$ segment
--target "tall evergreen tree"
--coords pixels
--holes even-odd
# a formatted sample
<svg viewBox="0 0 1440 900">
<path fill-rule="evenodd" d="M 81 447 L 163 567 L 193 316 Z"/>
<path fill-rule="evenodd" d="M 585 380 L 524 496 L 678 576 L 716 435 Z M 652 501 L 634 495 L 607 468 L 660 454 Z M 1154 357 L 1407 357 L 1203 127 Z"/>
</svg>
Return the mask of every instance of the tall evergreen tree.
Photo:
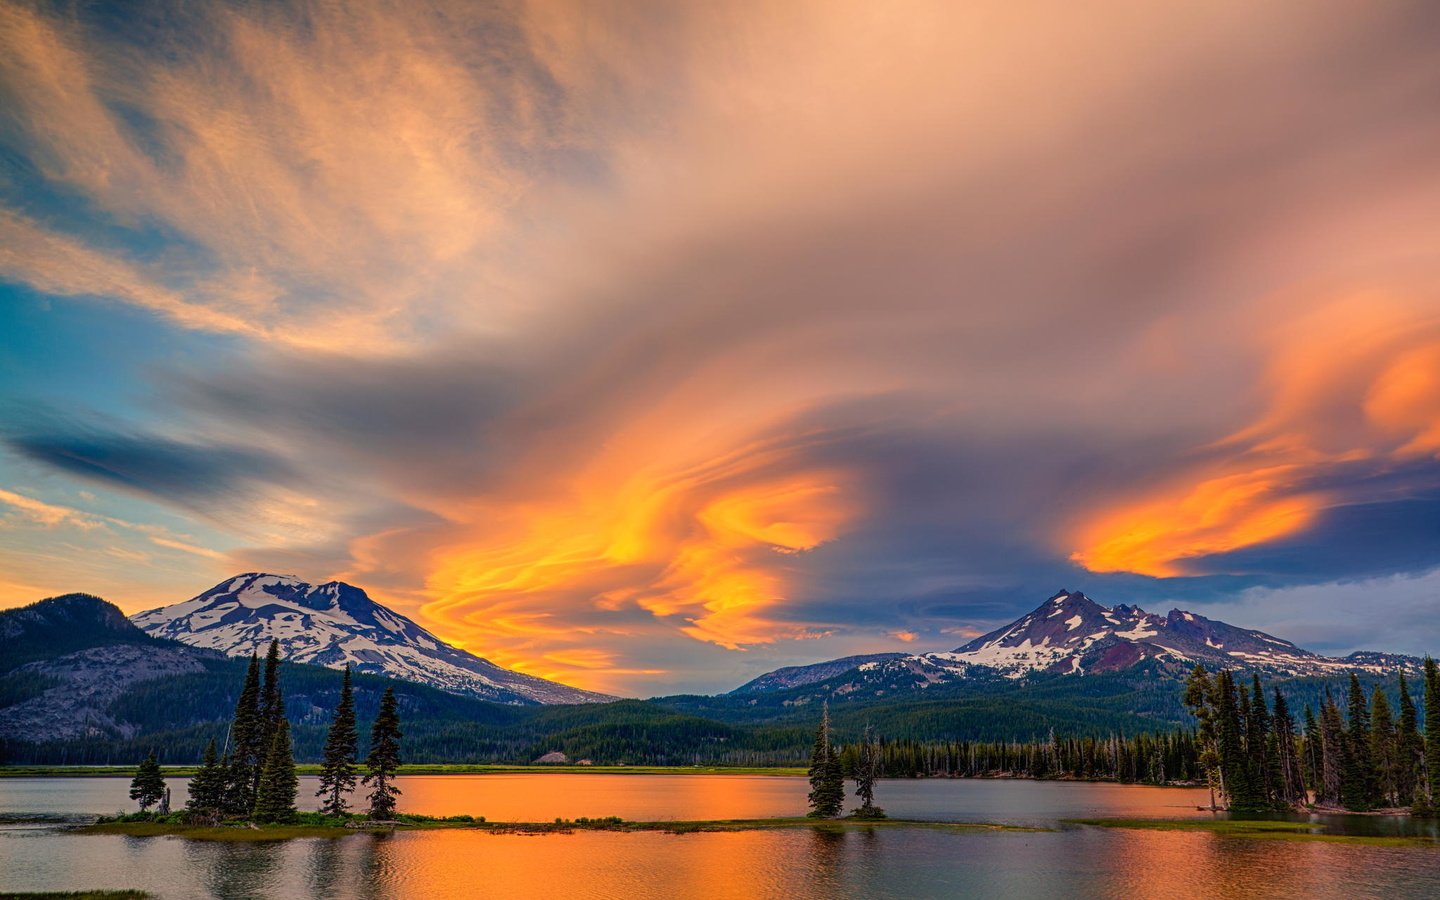
<svg viewBox="0 0 1440 900">
<path fill-rule="evenodd" d="M 1252 673 L 1251 702 L 1251 718 L 1250 727 L 1252 731 L 1250 754 L 1252 769 L 1255 773 L 1258 791 L 1268 805 L 1276 805 L 1279 801 L 1281 773 L 1278 752 L 1269 711 L 1258 673 Z"/>
<path fill-rule="evenodd" d="M 344 672 L 340 696 L 324 747 L 319 789 L 315 796 L 322 798 L 322 812 L 332 816 L 344 816 L 348 807 L 346 795 L 354 789 L 358 779 L 356 762 L 358 738 L 352 690 L 351 671 L 347 664 Z"/>
<path fill-rule="evenodd" d="M 1197 664 L 1189 676 L 1183 702 L 1197 721 L 1196 741 L 1199 749 L 1198 761 L 1204 772 L 1210 792 L 1210 809 L 1217 808 L 1217 791 L 1224 798 L 1224 788 L 1217 743 L 1217 733 L 1215 717 L 1215 687 L 1202 664 Z"/>
<path fill-rule="evenodd" d="M 1246 694 L 1238 690 L 1231 673 L 1223 669 L 1216 677 L 1216 699 L 1217 745 L 1223 781 L 1227 792 L 1228 808 L 1239 811 L 1257 811 L 1266 808 L 1267 803 L 1257 783 L 1250 756 L 1245 745 L 1245 725 L 1241 713 L 1241 699 Z"/>
<path fill-rule="evenodd" d="M 262 730 L 261 743 L 267 753 L 280 722 L 284 717 L 285 713 L 279 673 L 280 653 L 278 639 L 272 638 L 264 664 L 264 677 L 259 709 Z"/>
<path fill-rule="evenodd" d="M 187 808 L 194 812 L 215 813 L 223 809 L 225 797 L 227 774 L 218 757 L 215 740 L 211 738 L 204 752 L 201 765 L 189 783 Z"/>
<path fill-rule="evenodd" d="M 810 816 L 818 818 L 833 818 L 839 816 L 843 810 L 844 796 L 843 777 L 837 752 L 832 742 L 827 701 L 823 708 L 821 721 L 816 734 L 809 772 L 811 790 L 809 794 Z"/>
<path fill-rule="evenodd" d="M 1370 749 L 1370 723 L 1368 706 L 1364 692 L 1355 673 L 1351 671 L 1349 687 L 1341 789 L 1343 805 L 1349 809 L 1359 811 L 1371 809 L 1374 804 L 1374 767 Z"/>
<path fill-rule="evenodd" d="M 1303 766 L 1298 751 L 1295 733 L 1295 722 L 1288 709 L 1288 705 L 1277 686 L 1273 692 L 1274 702 L 1272 718 L 1273 744 L 1278 767 L 1277 805 L 1287 807 L 1303 802 L 1305 798 Z"/>
<path fill-rule="evenodd" d="M 1397 729 L 1396 791 L 1398 805 L 1409 806 L 1415 803 L 1423 762 L 1423 742 L 1419 734 L 1417 709 L 1410 693 L 1404 669 L 1399 672 L 1399 695 L 1400 713 Z"/>
<path fill-rule="evenodd" d="M 255 821 L 270 823 L 287 822 L 294 818 L 298 782 L 290 737 L 288 721 L 282 717 L 274 732 L 271 746 L 264 762 L 255 805 L 252 815 Z"/>
<path fill-rule="evenodd" d="M 1395 725 L 1390 705 L 1381 686 L 1377 684 L 1372 691 L 1370 711 L 1370 756 L 1375 777 L 1373 801 L 1383 806 L 1396 804 L 1396 792 L 1398 761 L 1398 730 Z"/>
<path fill-rule="evenodd" d="M 374 786 L 369 796 L 369 814 L 373 819 L 382 820 L 392 818 L 396 808 L 395 798 L 402 792 L 393 783 L 400 764 L 399 740 L 402 736 L 396 700 L 393 687 L 387 687 L 372 729 L 370 750 L 366 760 L 367 771 L 362 781 L 365 786 Z"/>
<path fill-rule="evenodd" d="M 1432 812 L 1440 811 L 1440 673 L 1434 659 L 1427 656 L 1424 665 L 1424 765 L 1426 801 L 1422 808 Z"/>
<path fill-rule="evenodd" d="M 140 764 L 130 787 L 129 795 L 131 799 L 137 801 L 142 812 L 147 811 L 150 806 L 160 801 L 164 796 L 166 788 L 162 772 L 155 755 L 152 751 Z"/>
<path fill-rule="evenodd" d="M 1341 802 L 1341 791 L 1346 754 L 1344 749 L 1345 739 L 1344 729 L 1338 705 L 1327 690 L 1321 710 L 1321 731 L 1322 741 L 1320 789 L 1317 794 L 1317 804 L 1333 806 Z"/>
<path fill-rule="evenodd" d="M 883 769 L 883 754 L 880 742 L 872 733 L 871 729 L 867 724 L 858 748 L 854 770 L 856 785 L 856 795 L 862 805 L 856 810 L 855 815 L 861 818 L 884 818 L 886 813 L 874 804 L 874 793 L 876 781 L 881 777 Z"/>
<path fill-rule="evenodd" d="M 224 806 L 227 813 L 241 815 L 249 814 L 253 808 L 260 770 L 267 747 L 264 743 L 264 734 L 260 704 L 261 694 L 259 660 L 253 653 L 237 703 L 230 731 L 228 782 Z"/>
<path fill-rule="evenodd" d="M 1315 793 L 1317 800 L 1321 792 L 1321 754 L 1323 745 L 1320 726 L 1311 707 L 1306 705 L 1304 717 L 1304 782 L 1307 788 Z"/>
</svg>

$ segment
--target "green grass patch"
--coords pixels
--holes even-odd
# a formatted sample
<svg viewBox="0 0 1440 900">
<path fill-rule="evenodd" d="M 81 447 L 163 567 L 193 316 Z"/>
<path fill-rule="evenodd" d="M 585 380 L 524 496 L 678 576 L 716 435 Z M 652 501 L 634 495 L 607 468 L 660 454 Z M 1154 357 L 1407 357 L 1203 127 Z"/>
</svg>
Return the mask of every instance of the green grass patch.
<svg viewBox="0 0 1440 900">
<path fill-rule="evenodd" d="M 1064 824 L 1111 828 L 1164 831 L 1204 832 L 1226 837 L 1307 842 L 1319 842 L 1382 846 L 1436 846 L 1440 843 L 1430 837 L 1408 836 L 1355 835 L 1331 832 L 1327 825 L 1320 823 L 1272 820 L 1202 819 L 1154 819 L 1095 818 L 1062 820 Z"/>
</svg>

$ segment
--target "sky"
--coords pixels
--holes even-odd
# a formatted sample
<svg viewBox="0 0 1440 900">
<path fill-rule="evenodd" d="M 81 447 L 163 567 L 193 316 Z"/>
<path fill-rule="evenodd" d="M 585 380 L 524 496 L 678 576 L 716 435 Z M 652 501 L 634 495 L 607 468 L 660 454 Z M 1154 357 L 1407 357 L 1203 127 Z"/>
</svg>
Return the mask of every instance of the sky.
<svg viewBox="0 0 1440 900">
<path fill-rule="evenodd" d="M 1240 2 L 656 2 L 46 3 L 0 0 L 0 607 L 71 591 L 98 593 L 130 613 L 184 600 L 242 571 L 350 581 L 454 643 L 505 666 L 632 697 L 728 689 L 774 667 L 864 652 L 949 649 L 1027 612 L 1061 587 L 1162 612 L 1176 605 L 1325 651 L 1440 652 L 1440 6 L 1379 0 Z"/>
</svg>

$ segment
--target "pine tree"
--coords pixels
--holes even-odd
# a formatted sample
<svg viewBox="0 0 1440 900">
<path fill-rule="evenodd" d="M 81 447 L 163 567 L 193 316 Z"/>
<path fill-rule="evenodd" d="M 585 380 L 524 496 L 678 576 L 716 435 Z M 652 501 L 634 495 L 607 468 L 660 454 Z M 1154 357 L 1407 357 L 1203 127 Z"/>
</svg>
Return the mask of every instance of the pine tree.
<svg viewBox="0 0 1440 900">
<path fill-rule="evenodd" d="M 1358 811 L 1369 810 L 1374 806 L 1374 767 L 1370 751 L 1370 727 L 1369 712 L 1364 692 L 1356 675 L 1352 670 L 1350 677 L 1342 770 L 1341 799 L 1347 809 Z"/>
<path fill-rule="evenodd" d="M 350 668 L 347 664 L 344 672 L 340 696 L 324 748 L 319 789 L 315 795 L 322 798 L 322 811 L 329 816 L 344 816 L 348 807 L 346 795 L 354 789 L 358 779 L 356 762 L 358 738 L 353 698 Z"/>
<path fill-rule="evenodd" d="M 131 799 L 137 801 L 142 812 L 147 811 L 150 806 L 160 801 L 164 795 L 166 787 L 161 769 L 153 752 L 151 752 L 138 767 L 130 788 L 129 795 Z"/>
<path fill-rule="evenodd" d="M 1433 812 L 1440 809 L 1440 673 L 1434 659 L 1427 656 L 1424 665 L 1424 764 L 1426 801 L 1422 809 Z"/>
<path fill-rule="evenodd" d="M 1376 685 L 1372 693 L 1370 711 L 1370 752 L 1375 778 L 1373 800 L 1383 806 L 1389 806 L 1395 802 L 1398 764 L 1398 731 L 1395 726 L 1390 705 L 1380 685 Z"/>
<path fill-rule="evenodd" d="M 224 806 L 227 813 L 244 816 L 253 809 L 261 765 L 268 746 L 262 743 L 264 737 L 261 720 L 260 699 L 261 692 L 258 656 L 252 654 L 242 690 L 238 699 L 231 728 L 227 788 Z"/>
<path fill-rule="evenodd" d="M 284 704 L 279 677 L 280 652 L 278 639 L 272 638 L 264 665 L 264 678 L 259 707 L 259 713 L 261 724 L 261 745 L 268 751 L 280 722 L 285 717 Z"/>
<path fill-rule="evenodd" d="M 1199 748 L 1198 761 L 1204 772 L 1210 792 L 1210 809 L 1217 808 L 1216 795 L 1225 796 L 1218 750 L 1215 717 L 1214 686 L 1202 664 L 1197 664 L 1189 677 L 1183 702 L 1197 721 L 1196 741 Z"/>
<path fill-rule="evenodd" d="M 1322 744 L 1320 789 L 1317 795 L 1317 803 L 1332 806 L 1341 803 L 1341 791 L 1344 778 L 1345 743 L 1344 730 L 1338 706 L 1328 691 L 1321 710 L 1321 728 Z"/>
<path fill-rule="evenodd" d="M 841 814 L 844 801 L 843 776 L 836 751 L 831 738 L 828 702 L 823 709 L 821 722 L 818 728 L 813 748 L 809 776 L 811 788 L 809 796 L 810 811 L 809 816 L 819 818 L 834 818 Z"/>
<path fill-rule="evenodd" d="M 885 812 L 874 805 L 874 792 L 876 781 L 881 777 L 883 764 L 883 753 L 879 739 L 874 737 L 867 724 L 857 751 L 854 772 L 856 784 L 856 795 L 862 803 L 855 813 L 856 818 L 885 818 Z"/>
<path fill-rule="evenodd" d="M 1304 742 L 1304 782 L 1307 788 L 1314 793 L 1317 801 L 1322 792 L 1321 784 L 1322 780 L 1321 754 L 1323 745 L 1320 726 L 1311 707 L 1307 705 L 1305 709 Z"/>
<path fill-rule="evenodd" d="M 186 806 L 191 811 L 213 814 L 218 812 L 223 808 L 225 797 L 227 774 L 217 756 L 216 743 L 213 737 L 209 742 L 203 756 L 201 765 L 190 782 L 188 788 L 189 798 Z"/>
<path fill-rule="evenodd" d="M 252 814 L 255 821 L 267 823 L 287 822 L 294 818 L 298 782 L 292 748 L 288 721 L 282 717 L 274 733 L 271 746 L 265 760 L 257 792 L 257 798 Z"/>
<path fill-rule="evenodd" d="M 1251 739 L 1250 758 L 1259 794 L 1267 805 L 1287 805 L 1279 801 L 1281 773 L 1277 748 L 1273 732 L 1271 719 L 1258 673 L 1252 673 L 1251 700 L 1250 704 L 1251 716 L 1250 727 L 1252 734 Z"/>
<path fill-rule="evenodd" d="M 1237 811 L 1256 811 L 1264 809 L 1267 804 L 1257 785 L 1250 757 L 1245 746 L 1244 723 L 1241 714 L 1241 702 L 1244 692 L 1238 692 L 1232 675 L 1227 669 L 1217 674 L 1216 687 L 1216 699 L 1217 749 L 1228 808 Z"/>
<path fill-rule="evenodd" d="M 1298 751 L 1295 733 L 1295 722 L 1288 709 L 1288 705 L 1279 689 L 1274 688 L 1274 705 L 1272 717 L 1273 743 L 1278 767 L 1277 806 L 1290 807 L 1302 802 L 1305 798 L 1303 766 Z"/>
<path fill-rule="evenodd" d="M 375 785 L 369 796 L 370 807 L 369 814 L 372 819 L 383 820 L 393 818 L 396 807 L 395 799 L 401 792 L 393 783 L 400 764 L 399 740 L 402 736 L 396 700 L 392 686 L 387 688 L 382 698 L 379 712 L 372 728 L 370 751 L 366 759 L 367 772 L 362 781 L 365 786 Z"/>
<path fill-rule="evenodd" d="M 1404 669 L 1399 672 L 1399 693 L 1400 713 L 1397 731 L 1396 787 L 1398 805 L 1409 806 L 1416 802 L 1423 759 L 1423 743 L 1418 730 L 1418 716 L 1416 707 L 1410 692 Z"/>
</svg>

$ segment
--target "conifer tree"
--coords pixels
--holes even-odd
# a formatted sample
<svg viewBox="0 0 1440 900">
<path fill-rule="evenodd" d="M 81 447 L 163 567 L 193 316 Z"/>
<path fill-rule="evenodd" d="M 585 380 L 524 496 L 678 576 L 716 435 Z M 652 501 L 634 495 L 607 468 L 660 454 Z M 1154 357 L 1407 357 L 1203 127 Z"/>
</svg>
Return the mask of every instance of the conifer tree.
<svg viewBox="0 0 1440 900">
<path fill-rule="evenodd" d="M 284 705 L 279 676 L 280 651 L 278 639 L 272 638 L 264 665 L 264 677 L 260 700 L 259 711 L 262 731 L 261 736 L 261 745 L 267 752 L 273 740 L 274 734 L 284 716 Z"/>
<path fill-rule="evenodd" d="M 1281 776 L 1278 752 L 1272 728 L 1272 722 L 1258 673 L 1252 673 L 1252 681 L 1250 709 L 1252 735 L 1250 753 L 1252 769 L 1255 774 L 1257 791 L 1267 805 L 1275 805 L 1280 792 L 1279 783 Z"/>
<path fill-rule="evenodd" d="M 353 698 L 350 668 L 347 664 L 344 672 L 340 696 L 324 748 L 319 788 L 315 796 L 322 798 L 322 811 L 329 816 L 344 816 L 348 807 L 346 796 L 357 784 L 357 748 L 358 738 Z"/>
<path fill-rule="evenodd" d="M 1343 726 L 1337 703 L 1327 690 L 1326 697 L 1321 709 L 1322 761 L 1320 788 L 1317 794 L 1317 803 L 1333 806 L 1340 803 L 1345 754 L 1345 738 Z"/>
<path fill-rule="evenodd" d="M 1418 729 L 1418 716 L 1416 707 L 1410 692 L 1404 669 L 1399 672 L 1399 692 L 1400 714 L 1397 728 L 1396 791 L 1398 805 L 1409 806 L 1415 803 L 1423 761 L 1423 744 Z"/>
<path fill-rule="evenodd" d="M 1216 796 L 1218 792 L 1223 799 L 1225 795 L 1217 743 L 1217 732 L 1215 718 L 1214 686 L 1203 665 L 1197 663 L 1187 682 L 1184 703 L 1197 721 L 1196 741 L 1199 749 L 1198 761 L 1204 772 L 1210 792 L 1210 809 L 1217 808 Z"/>
<path fill-rule="evenodd" d="M 282 717 L 274 732 L 272 743 L 263 765 L 254 809 L 252 815 L 256 822 L 277 823 L 290 821 L 295 815 L 295 805 L 298 783 L 293 755 L 288 721 Z"/>
<path fill-rule="evenodd" d="M 1307 705 L 1305 709 L 1304 740 L 1303 754 L 1304 758 L 1303 772 L 1305 786 L 1316 794 L 1317 800 L 1321 792 L 1321 762 L 1322 742 L 1320 726 L 1311 707 Z"/>
<path fill-rule="evenodd" d="M 1257 811 L 1265 808 L 1266 802 L 1257 786 L 1250 757 L 1245 746 L 1244 724 L 1241 714 L 1241 702 L 1244 692 L 1238 692 L 1232 674 L 1227 670 L 1221 670 L 1216 678 L 1216 704 L 1217 748 L 1228 809 L 1240 811 Z"/>
<path fill-rule="evenodd" d="M 1375 777 L 1373 801 L 1383 806 L 1395 804 L 1398 761 L 1398 731 L 1395 725 L 1390 705 L 1381 687 L 1378 683 L 1372 691 L 1370 711 L 1370 756 Z"/>
<path fill-rule="evenodd" d="M 1349 686 L 1341 788 L 1343 806 L 1356 812 L 1373 808 L 1374 786 L 1374 767 L 1370 749 L 1370 725 L 1368 703 L 1356 675 L 1352 670 Z"/>
<path fill-rule="evenodd" d="M 1422 808 L 1433 813 L 1440 809 L 1440 673 L 1434 659 L 1427 656 L 1424 665 L 1424 765 L 1426 801 Z"/>
<path fill-rule="evenodd" d="M 362 781 L 365 786 L 375 785 L 369 796 L 369 814 L 373 819 L 382 820 L 393 818 L 396 807 L 395 799 L 401 792 L 393 783 L 400 764 L 399 740 L 402 736 L 396 700 L 392 686 L 387 688 L 382 698 L 379 712 L 372 728 L 370 749 L 366 760 L 367 772 Z"/>
<path fill-rule="evenodd" d="M 213 737 L 209 742 L 203 755 L 201 765 L 189 784 L 187 808 L 195 812 L 215 813 L 223 809 L 226 788 L 227 774 L 217 755 L 216 743 Z"/>
<path fill-rule="evenodd" d="M 883 764 L 882 748 L 878 739 L 872 734 L 871 727 L 866 725 L 857 751 L 854 772 L 856 784 L 856 796 L 862 803 L 855 813 L 856 818 L 885 818 L 885 812 L 874 804 L 874 793 L 876 781 L 881 777 Z"/>
<path fill-rule="evenodd" d="M 129 795 L 131 799 L 137 801 L 142 812 L 147 811 L 150 806 L 160 801 L 166 789 L 162 771 L 153 752 L 151 752 L 138 767 L 130 788 Z"/>
<path fill-rule="evenodd" d="M 816 734 L 809 772 L 811 790 L 809 794 L 810 816 L 818 818 L 835 818 L 842 812 L 844 800 L 843 775 L 831 737 L 828 702 L 823 707 L 822 718 Z"/>
<path fill-rule="evenodd" d="M 253 808 L 260 770 L 267 747 L 264 742 L 260 705 L 261 690 L 258 657 L 252 654 L 242 690 L 238 699 L 230 732 L 229 764 L 227 768 L 228 782 L 224 806 L 228 814 L 247 815 Z"/>
<path fill-rule="evenodd" d="M 1271 718 L 1274 738 L 1273 745 L 1278 767 L 1277 806 L 1290 807 L 1305 800 L 1303 767 L 1298 752 L 1295 733 L 1295 722 L 1288 709 L 1288 705 L 1279 689 L 1275 687 L 1273 713 Z"/>
</svg>

